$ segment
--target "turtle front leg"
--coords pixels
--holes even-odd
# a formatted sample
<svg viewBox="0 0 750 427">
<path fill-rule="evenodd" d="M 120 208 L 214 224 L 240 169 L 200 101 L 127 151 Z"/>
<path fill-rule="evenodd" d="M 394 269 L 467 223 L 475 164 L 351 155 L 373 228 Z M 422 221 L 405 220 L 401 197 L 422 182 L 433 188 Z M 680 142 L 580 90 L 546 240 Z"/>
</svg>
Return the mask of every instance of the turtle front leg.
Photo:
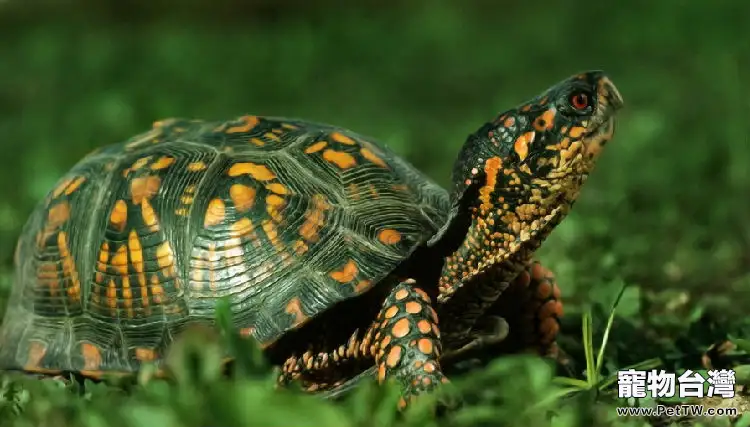
<svg viewBox="0 0 750 427">
<path fill-rule="evenodd" d="M 422 290 L 414 280 L 408 279 L 395 286 L 385 300 L 377 319 L 371 330 L 374 334 L 370 351 L 375 360 L 378 382 L 382 383 L 392 377 L 402 385 L 403 396 L 398 406 L 404 407 L 409 399 L 432 390 L 440 384 L 449 382 L 441 371 L 439 361 L 442 347 L 438 325 L 438 318 L 427 293 Z"/>
</svg>

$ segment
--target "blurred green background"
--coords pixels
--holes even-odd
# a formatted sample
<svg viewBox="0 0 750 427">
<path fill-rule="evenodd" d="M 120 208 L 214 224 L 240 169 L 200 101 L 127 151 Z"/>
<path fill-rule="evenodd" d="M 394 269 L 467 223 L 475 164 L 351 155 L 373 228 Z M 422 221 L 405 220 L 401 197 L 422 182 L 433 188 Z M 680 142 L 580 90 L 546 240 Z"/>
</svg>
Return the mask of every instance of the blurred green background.
<svg viewBox="0 0 750 427">
<path fill-rule="evenodd" d="M 381 140 L 446 186 L 454 157 L 466 136 L 497 112 L 516 105 L 570 74 L 589 68 L 608 71 L 626 100 L 614 142 L 609 145 L 570 217 L 551 236 L 540 255 L 560 279 L 574 335 L 579 333 L 577 314 L 584 305 L 609 305 L 622 284 L 630 285 L 618 314 L 631 328 L 633 339 L 670 340 L 704 315 L 724 324 L 740 323 L 750 301 L 750 6 L 744 1 L 657 1 L 601 2 L 570 0 L 561 2 L 458 1 L 414 0 L 409 2 L 197 1 L 61 1 L 43 3 L 0 0 L 0 135 L 4 155 L 0 175 L 0 306 L 10 287 L 14 243 L 31 208 L 76 161 L 95 147 L 123 140 L 150 127 L 153 120 L 173 116 L 221 120 L 245 113 L 299 117 L 340 125 Z M 640 348 L 640 354 L 621 356 L 631 361 L 655 356 Z"/>
</svg>

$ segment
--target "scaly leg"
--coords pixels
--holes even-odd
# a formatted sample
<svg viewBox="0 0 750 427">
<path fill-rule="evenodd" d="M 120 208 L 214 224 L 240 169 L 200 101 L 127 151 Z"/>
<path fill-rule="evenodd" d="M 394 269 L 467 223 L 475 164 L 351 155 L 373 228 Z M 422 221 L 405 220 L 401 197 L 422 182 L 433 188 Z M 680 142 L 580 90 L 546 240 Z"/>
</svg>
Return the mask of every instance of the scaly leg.
<svg viewBox="0 0 750 427">
<path fill-rule="evenodd" d="M 387 296 L 375 321 L 360 338 L 356 330 L 347 343 L 331 351 L 318 353 L 307 352 L 299 357 L 293 356 L 287 359 L 278 383 L 283 384 L 300 379 L 308 391 L 321 391 L 339 386 L 345 379 L 330 377 L 338 365 L 348 362 L 369 360 L 373 362 L 378 382 L 382 383 L 392 378 L 398 381 L 402 388 L 402 398 L 398 406 L 403 408 L 411 398 L 432 390 L 440 384 L 448 381 L 441 371 L 439 361 L 442 348 L 437 315 L 428 296 L 412 278 L 396 285 Z M 313 379 L 316 375 L 329 377 L 325 380 Z"/>
</svg>

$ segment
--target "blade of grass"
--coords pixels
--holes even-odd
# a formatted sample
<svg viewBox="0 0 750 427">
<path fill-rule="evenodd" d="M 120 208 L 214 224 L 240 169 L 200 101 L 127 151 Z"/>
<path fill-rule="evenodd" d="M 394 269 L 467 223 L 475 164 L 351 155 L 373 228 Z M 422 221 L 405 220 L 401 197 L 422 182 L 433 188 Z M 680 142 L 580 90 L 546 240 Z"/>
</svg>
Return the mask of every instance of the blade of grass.
<svg viewBox="0 0 750 427">
<path fill-rule="evenodd" d="M 613 324 L 617 307 L 619 304 L 627 287 L 627 283 L 623 283 L 619 292 L 612 306 L 604 332 L 604 333 L 597 357 L 595 366 L 596 370 L 596 373 L 597 379 L 601 373 L 602 364 L 605 351 L 608 341 L 610 332 Z"/>
<path fill-rule="evenodd" d="M 596 374 L 597 374 L 594 364 L 595 363 L 594 359 L 593 338 L 592 315 L 590 310 L 588 310 L 583 314 L 582 324 L 585 356 L 586 362 L 586 380 L 589 388 L 593 387 L 597 382 Z"/>
</svg>

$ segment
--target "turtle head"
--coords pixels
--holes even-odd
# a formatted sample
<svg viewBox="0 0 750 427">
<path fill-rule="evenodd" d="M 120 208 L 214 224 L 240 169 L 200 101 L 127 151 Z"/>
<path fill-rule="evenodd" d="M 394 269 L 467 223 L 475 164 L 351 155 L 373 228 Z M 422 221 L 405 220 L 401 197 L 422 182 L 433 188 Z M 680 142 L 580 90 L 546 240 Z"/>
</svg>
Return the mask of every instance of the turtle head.
<svg viewBox="0 0 750 427">
<path fill-rule="evenodd" d="M 547 195 L 543 203 L 572 203 L 577 196 L 579 188 L 592 170 L 603 147 L 614 135 L 614 115 L 623 103 L 622 97 L 610 79 L 602 71 L 589 71 L 563 80 L 528 102 L 500 114 L 491 122 L 486 124 L 468 139 L 453 171 L 454 197 L 473 184 L 484 184 L 479 195 L 485 205 L 492 204 L 504 193 L 517 193 L 530 192 Z"/>
<path fill-rule="evenodd" d="M 457 250 L 448 261 L 448 269 L 463 270 L 470 276 L 490 265 L 502 262 L 525 248 L 526 255 L 535 249 L 561 219 L 568 213 L 604 146 L 613 137 L 615 112 L 623 105 L 622 97 L 610 79 L 601 71 L 589 71 L 568 78 L 556 84 L 531 100 L 500 114 L 469 137 L 462 148 L 453 170 L 452 215 L 444 229 L 435 239 L 455 243 L 447 246 Z M 445 270 L 443 286 L 448 286 L 451 275 L 463 272 Z M 476 260 L 475 265 L 469 265 L 468 259 Z M 460 262 L 467 265 L 460 267 L 454 265 Z"/>
</svg>

